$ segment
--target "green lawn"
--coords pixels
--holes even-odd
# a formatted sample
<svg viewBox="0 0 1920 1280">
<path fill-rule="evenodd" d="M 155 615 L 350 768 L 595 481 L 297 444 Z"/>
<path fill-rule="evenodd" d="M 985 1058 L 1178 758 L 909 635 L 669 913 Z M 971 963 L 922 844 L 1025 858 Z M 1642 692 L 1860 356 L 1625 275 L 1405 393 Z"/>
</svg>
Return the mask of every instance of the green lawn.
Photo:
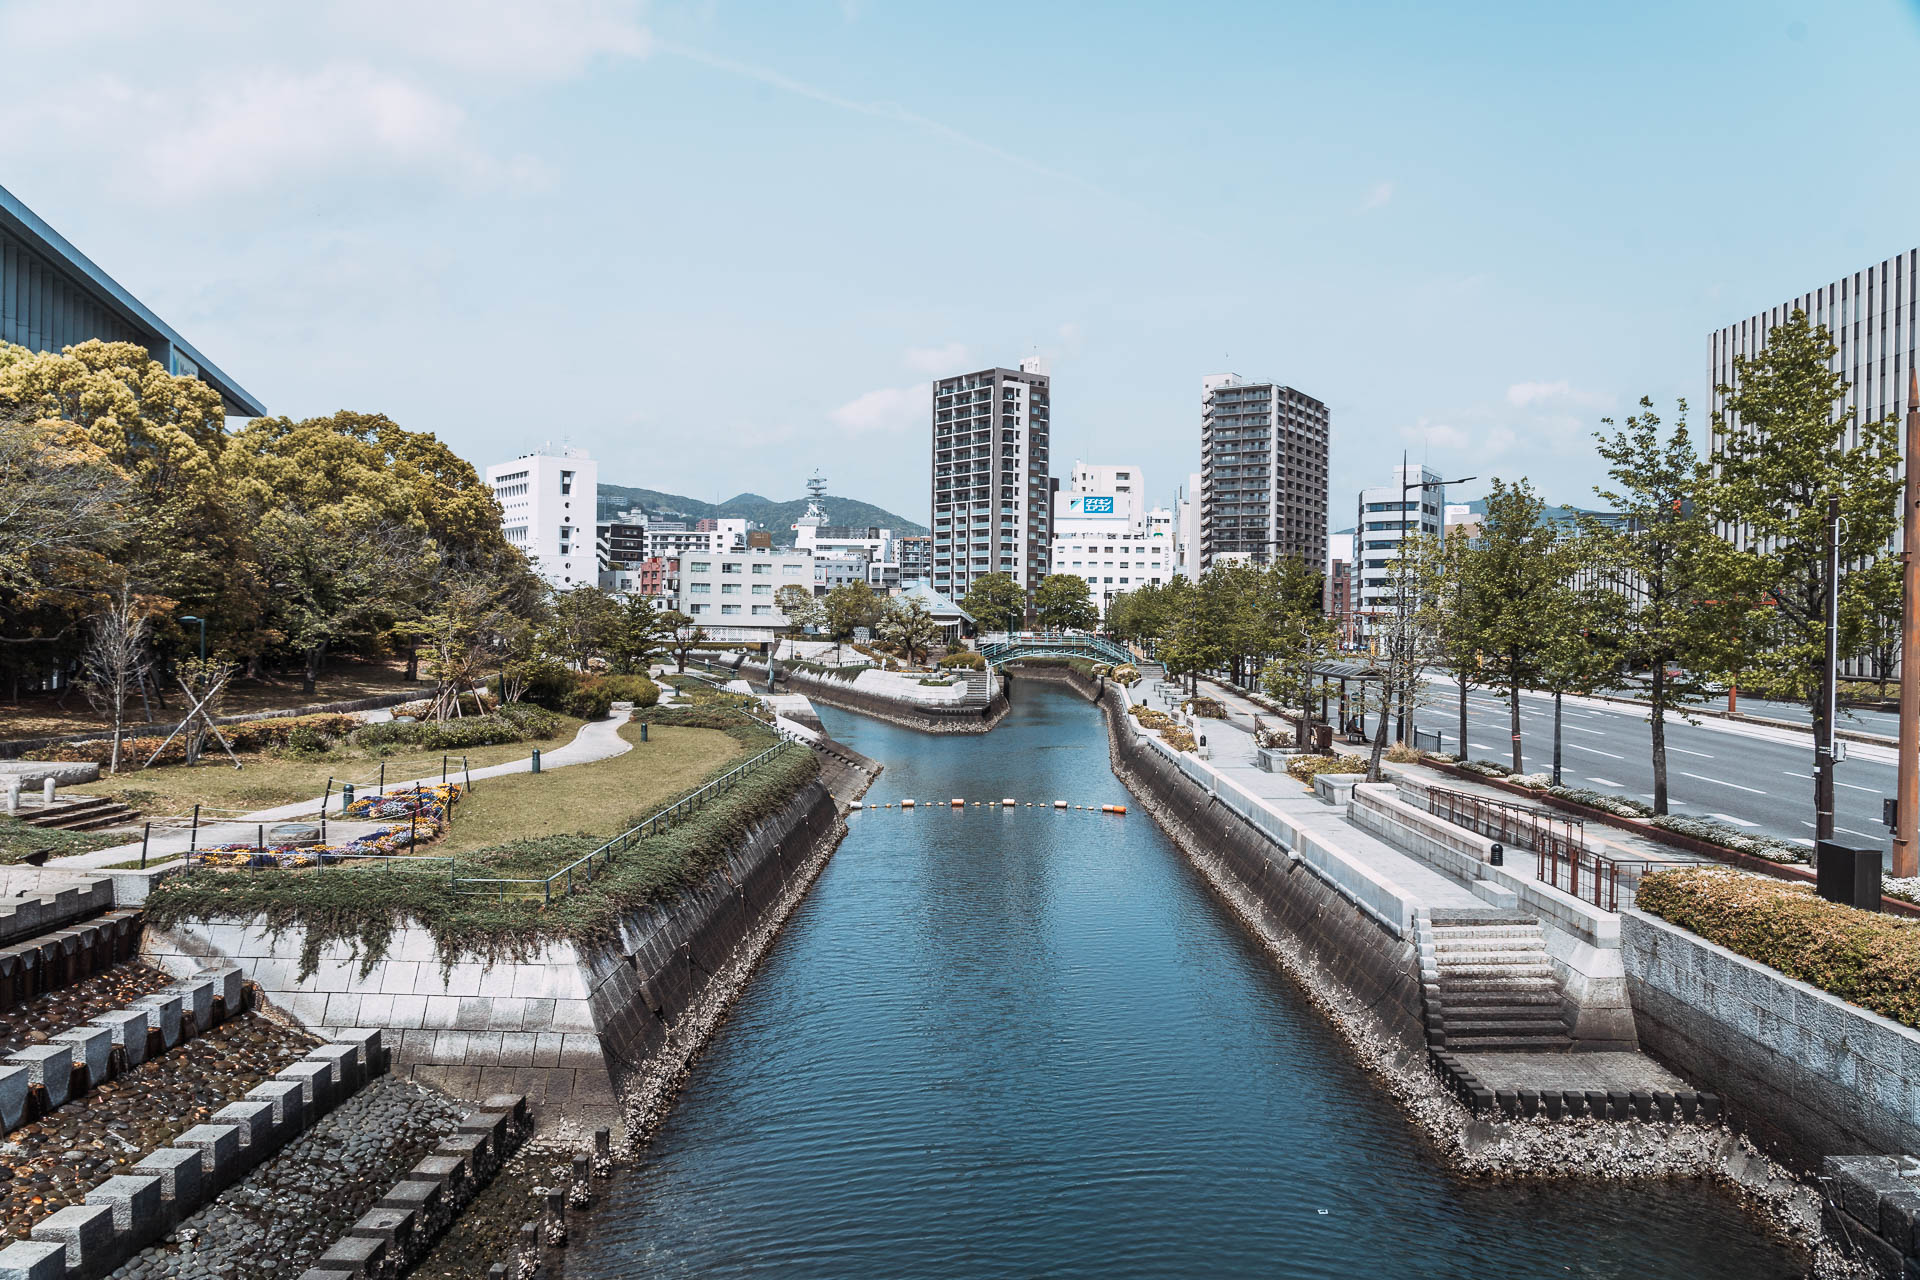
<svg viewBox="0 0 1920 1280">
<path fill-rule="evenodd" d="M 372 751 L 344 746 L 312 758 L 286 758 L 263 754 L 241 754 L 242 768 L 237 770 L 215 745 L 215 753 L 193 768 L 180 765 L 131 770 L 63 791 L 113 795 L 149 815 L 190 813 L 196 803 L 215 809 L 250 811 L 312 798 L 316 803 L 332 777 L 336 795 L 342 780 L 350 780 L 363 790 L 373 786 L 383 762 L 390 783 L 440 774 L 443 753 L 405 750 L 383 757 Z M 564 716 L 562 726 L 550 737 L 517 743 L 471 748 L 462 753 L 472 768 L 523 759 L 537 746 L 545 752 L 572 742 L 583 722 Z M 449 767 L 459 769 L 460 755 L 454 755 Z"/>
<path fill-rule="evenodd" d="M 68 856 L 126 843 L 128 836 L 124 833 L 89 833 L 37 828 L 17 818 L 0 815 L 0 864 L 17 863 L 30 854 L 48 850 L 53 857 Z"/>
<path fill-rule="evenodd" d="M 424 851 L 436 855 L 467 853 L 522 841 L 585 833 L 607 838 L 751 753 L 742 743 L 723 731 L 651 725 L 649 741 L 641 743 L 639 725 L 627 724 L 619 732 L 634 745 L 631 751 L 608 760 L 543 772 L 482 780 L 474 791 L 460 800 L 450 835 Z M 554 869 L 542 863 L 541 875 Z"/>
</svg>

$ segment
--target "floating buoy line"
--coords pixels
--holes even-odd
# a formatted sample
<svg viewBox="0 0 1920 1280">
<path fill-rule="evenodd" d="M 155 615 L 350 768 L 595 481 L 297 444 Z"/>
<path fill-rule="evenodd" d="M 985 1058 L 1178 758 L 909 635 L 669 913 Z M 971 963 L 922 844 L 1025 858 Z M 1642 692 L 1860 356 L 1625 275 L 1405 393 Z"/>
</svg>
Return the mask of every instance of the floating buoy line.
<svg viewBox="0 0 1920 1280">
<path fill-rule="evenodd" d="M 850 803 L 849 808 L 855 811 L 890 810 L 912 810 L 918 808 L 944 808 L 950 811 L 981 807 L 997 809 L 1038 808 L 1059 811 L 1073 811 L 1096 812 L 1114 815 L 1126 815 L 1127 806 L 1108 804 L 1074 804 L 1061 800 L 1035 802 L 1004 798 L 997 800 L 969 800 L 965 798 L 952 798 L 943 805 L 938 801 L 906 799 L 895 802 L 868 803 L 856 801 Z"/>
</svg>

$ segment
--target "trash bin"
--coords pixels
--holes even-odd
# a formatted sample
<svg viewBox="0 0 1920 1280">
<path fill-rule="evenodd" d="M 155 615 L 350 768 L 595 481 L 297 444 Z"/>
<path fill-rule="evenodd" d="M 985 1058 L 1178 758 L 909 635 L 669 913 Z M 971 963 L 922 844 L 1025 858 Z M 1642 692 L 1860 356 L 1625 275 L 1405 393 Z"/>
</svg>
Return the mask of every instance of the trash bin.
<svg viewBox="0 0 1920 1280">
<path fill-rule="evenodd" d="M 1819 896 L 1827 900 L 1869 911 L 1880 911 L 1882 903 L 1882 871 L 1883 855 L 1881 850 L 1847 847 L 1831 841 L 1818 841 L 1816 845 L 1816 889 Z"/>
<path fill-rule="evenodd" d="M 1326 754 L 1331 752 L 1333 740 L 1333 726 L 1326 724 L 1318 724 L 1313 727 L 1313 744 L 1316 751 L 1322 754 Z"/>
</svg>

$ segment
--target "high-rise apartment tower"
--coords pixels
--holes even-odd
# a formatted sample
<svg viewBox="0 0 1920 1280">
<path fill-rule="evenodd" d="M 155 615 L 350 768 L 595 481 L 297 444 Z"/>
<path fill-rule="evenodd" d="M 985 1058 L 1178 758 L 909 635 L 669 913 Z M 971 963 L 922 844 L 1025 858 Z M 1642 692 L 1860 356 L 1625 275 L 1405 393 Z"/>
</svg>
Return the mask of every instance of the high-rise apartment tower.
<svg viewBox="0 0 1920 1280">
<path fill-rule="evenodd" d="M 1018 370 L 994 368 L 938 380 L 932 388 L 932 588 L 958 601 L 977 578 L 989 573 L 1006 573 L 1030 593 L 1045 576 L 1048 564 L 1051 517 L 1049 379 L 1039 358 L 1028 358 Z"/>
<path fill-rule="evenodd" d="M 1223 558 L 1269 563 L 1282 556 L 1298 556 L 1318 570 L 1327 559 L 1329 414 L 1325 403 L 1276 382 L 1248 382 L 1231 373 L 1203 378 L 1200 526 L 1202 569 Z"/>
</svg>

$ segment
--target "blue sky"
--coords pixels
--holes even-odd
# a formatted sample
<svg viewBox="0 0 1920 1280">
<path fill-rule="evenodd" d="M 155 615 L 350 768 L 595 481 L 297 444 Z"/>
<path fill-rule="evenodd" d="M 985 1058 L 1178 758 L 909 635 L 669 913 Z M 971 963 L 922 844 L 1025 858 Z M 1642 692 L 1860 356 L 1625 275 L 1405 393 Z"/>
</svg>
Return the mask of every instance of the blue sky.
<svg viewBox="0 0 1920 1280">
<path fill-rule="evenodd" d="M 785 4 L 328 0 L 297 6 L 0 0 L 10 85 L 0 180 L 279 413 L 379 410 L 440 435 L 481 466 L 551 439 L 590 448 L 607 479 L 717 499 L 745 490 L 792 498 L 815 466 L 842 492 L 924 519 L 927 502 L 927 378 L 1040 353 L 1053 362 L 1056 470 L 1075 459 L 1138 462 L 1162 500 L 1198 465 L 1198 380 L 1221 369 L 1287 381 L 1332 405 L 1334 524 L 1406 449 L 1452 474 L 1528 476 L 1554 501 L 1586 502 L 1597 476 L 1590 431 L 1643 394 L 1704 402 L 1707 331 L 1920 242 L 1909 77 L 1920 48 L 1911 4 L 1489 5 L 912 5 L 873 0 Z"/>
</svg>

